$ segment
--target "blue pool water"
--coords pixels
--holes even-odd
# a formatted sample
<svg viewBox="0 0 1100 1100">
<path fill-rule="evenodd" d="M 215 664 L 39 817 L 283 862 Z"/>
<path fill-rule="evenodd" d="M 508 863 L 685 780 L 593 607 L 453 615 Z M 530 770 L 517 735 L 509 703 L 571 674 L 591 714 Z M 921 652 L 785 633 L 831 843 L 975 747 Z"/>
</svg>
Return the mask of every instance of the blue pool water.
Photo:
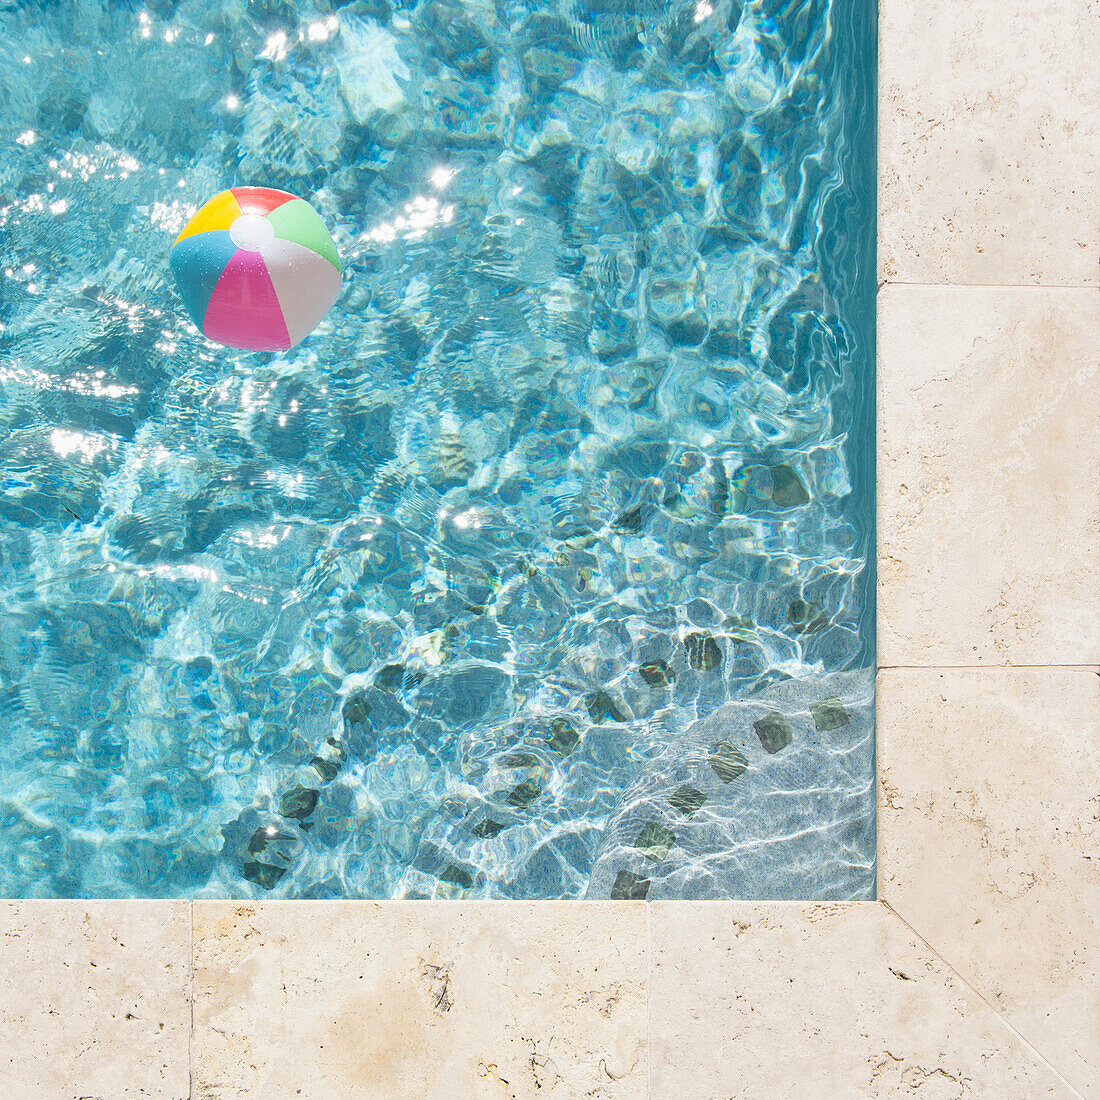
<svg viewBox="0 0 1100 1100">
<path fill-rule="evenodd" d="M 0 896 L 867 898 L 874 892 L 873 579 L 874 12 L 871 0 L 577 0 L 552 6 L 487 0 L 331 2 L 0 3 Z M 308 197 L 329 223 L 346 265 L 343 295 L 312 339 L 285 355 L 229 351 L 204 341 L 188 320 L 167 272 L 167 247 L 194 209 L 232 184 L 272 185 Z"/>
</svg>

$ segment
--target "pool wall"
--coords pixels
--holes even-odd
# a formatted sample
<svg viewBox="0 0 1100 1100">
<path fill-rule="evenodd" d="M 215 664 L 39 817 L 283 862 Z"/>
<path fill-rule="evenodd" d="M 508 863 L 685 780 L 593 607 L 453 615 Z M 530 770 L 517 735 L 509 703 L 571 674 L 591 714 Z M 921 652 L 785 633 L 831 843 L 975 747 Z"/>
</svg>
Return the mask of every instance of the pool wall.
<svg viewBox="0 0 1100 1100">
<path fill-rule="evenodd" d="M 850 903 L 144 902 L 0 902 L 0 1095 L 31 1098 L 444 1097 L 890 1096 L 1080 1097 L 1100 1094 L 1100 880 L 1095 793 L 1100 785 L 1100 233 L 1096 159 L 1100 80 L 1087 43 L 1095 40 L 1096 5 L 884 0 L 880 4 L 878 390 L 878 609 L 879 901 Z"/>
</svg>

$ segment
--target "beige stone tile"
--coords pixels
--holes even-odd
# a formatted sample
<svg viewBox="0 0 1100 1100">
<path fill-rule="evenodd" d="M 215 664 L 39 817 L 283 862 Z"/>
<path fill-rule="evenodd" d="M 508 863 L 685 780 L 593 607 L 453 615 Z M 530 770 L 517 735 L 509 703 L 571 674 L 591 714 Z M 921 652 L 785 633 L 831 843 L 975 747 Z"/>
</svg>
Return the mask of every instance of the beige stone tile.
<svg viewBox="0 0 1100 1100">
<path fill-rule="evenodd" d="M 1094 665 L 1100 663 L 1100 328 L 1100 295 L 1096 291 L 1029 288 L 889 287 L 880 292 L 878 306 L 878 395 L 879 663 L 883 666 L 1027 664 Z"/>
<path fill-rule="evenodd" d="M 189 1096 L 189 907 L 185 901 L 2 901 L 0 911 L 0 1097 L 13 1100 L 128 1100 L 139 1097 L 180 1100 Z"/>
<path fill-rule="evenodd" d="M 884 905 L 869 902 L 840 904 L 659 902 L 651 904 L 651 1075 L 653 1100 L 730 1100 L 817 1100 L 919 1096 L 923 1100 L 946 1100 L 966 1096 L 1016 1100 L 1073 1096 L 1072 1090 L 1047 1066 Z"/>
<path fill-rule="evenodd" d="M 281 902 L 252 905 L 206 902 L 195 904 L 195 1011 L 194 1058 L 195 1100 L 308 1098 L 312 1100 L 543 1097 L 637 1098 L 646 1095 L 645 910 L 643 903 Z"/>
<path fill-rule="evenodd" d="M 880 673 L 878 688 L 878 746 L 880 773 L 880 895 L 1078 1089 L 1100 1096 L 1100 677 L 1092 673 L 1055 670 L 896 670 Z"/>
<path fill-rule="evenodd" d="M 1100 256 L 1100 196 L 1096 153 L 1100 143 L 1100 67 L 1096 62 L 1097 27 L 1100 15 L 1098 0 L 968 0 L 963 5 L 945 0 L 882 0 L 879 6 L 879 282 L 998 284 L 1097 285 Z"/>
</svg>

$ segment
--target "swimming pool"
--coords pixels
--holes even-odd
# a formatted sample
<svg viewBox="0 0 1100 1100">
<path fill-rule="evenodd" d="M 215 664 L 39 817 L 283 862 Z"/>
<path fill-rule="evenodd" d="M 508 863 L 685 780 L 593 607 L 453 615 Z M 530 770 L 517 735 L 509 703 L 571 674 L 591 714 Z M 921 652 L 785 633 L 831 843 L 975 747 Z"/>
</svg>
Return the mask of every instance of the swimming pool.
<svg viewBox="0 0 1100 1100">
<path fill-rule="evenodd" d="M 557 6 L 369 0 L 346 4 L 155 2 L 144 5 L 9 4 L 0 9 L 0 762 L 0 896 L 866 898 L 874 894 L 873 588 L 874 12 L 869 0 L 674 4 L 606 0 Z M 168 245 L 202 201 L 232 183 L 274 186 L 308 197 L 331 228 L 345 267 L 344 293 L 314 336 L 286 354 L 232 352 L 204 341 L 186 317 L 167 271 Z"/>
</svg>

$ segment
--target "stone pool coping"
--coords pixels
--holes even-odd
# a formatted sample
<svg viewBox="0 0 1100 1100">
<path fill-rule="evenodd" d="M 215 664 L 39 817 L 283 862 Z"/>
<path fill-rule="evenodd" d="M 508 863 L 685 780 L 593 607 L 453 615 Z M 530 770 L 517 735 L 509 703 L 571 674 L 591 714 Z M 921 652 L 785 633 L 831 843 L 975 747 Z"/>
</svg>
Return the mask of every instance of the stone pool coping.
<svg viewBox="0 0 1100 1100">
<path fill-rule="evenodd" d="M 1100 809 L 1100 371 L 1100 197 L 1097 186 L 1100 78 L 1087 50 L 1099 23 L 1096 2 L 881 0 L 879 105 L 878 494 L 879 550 L 879 901 L 854 903 L 174 902 L 0 901 L 0 1095 L 38 1100 L 92 1098 L 395 1097 L 875 1097 L 907 1094 L 1009 1098 L 1100 1096 Z"/>
</svg>

